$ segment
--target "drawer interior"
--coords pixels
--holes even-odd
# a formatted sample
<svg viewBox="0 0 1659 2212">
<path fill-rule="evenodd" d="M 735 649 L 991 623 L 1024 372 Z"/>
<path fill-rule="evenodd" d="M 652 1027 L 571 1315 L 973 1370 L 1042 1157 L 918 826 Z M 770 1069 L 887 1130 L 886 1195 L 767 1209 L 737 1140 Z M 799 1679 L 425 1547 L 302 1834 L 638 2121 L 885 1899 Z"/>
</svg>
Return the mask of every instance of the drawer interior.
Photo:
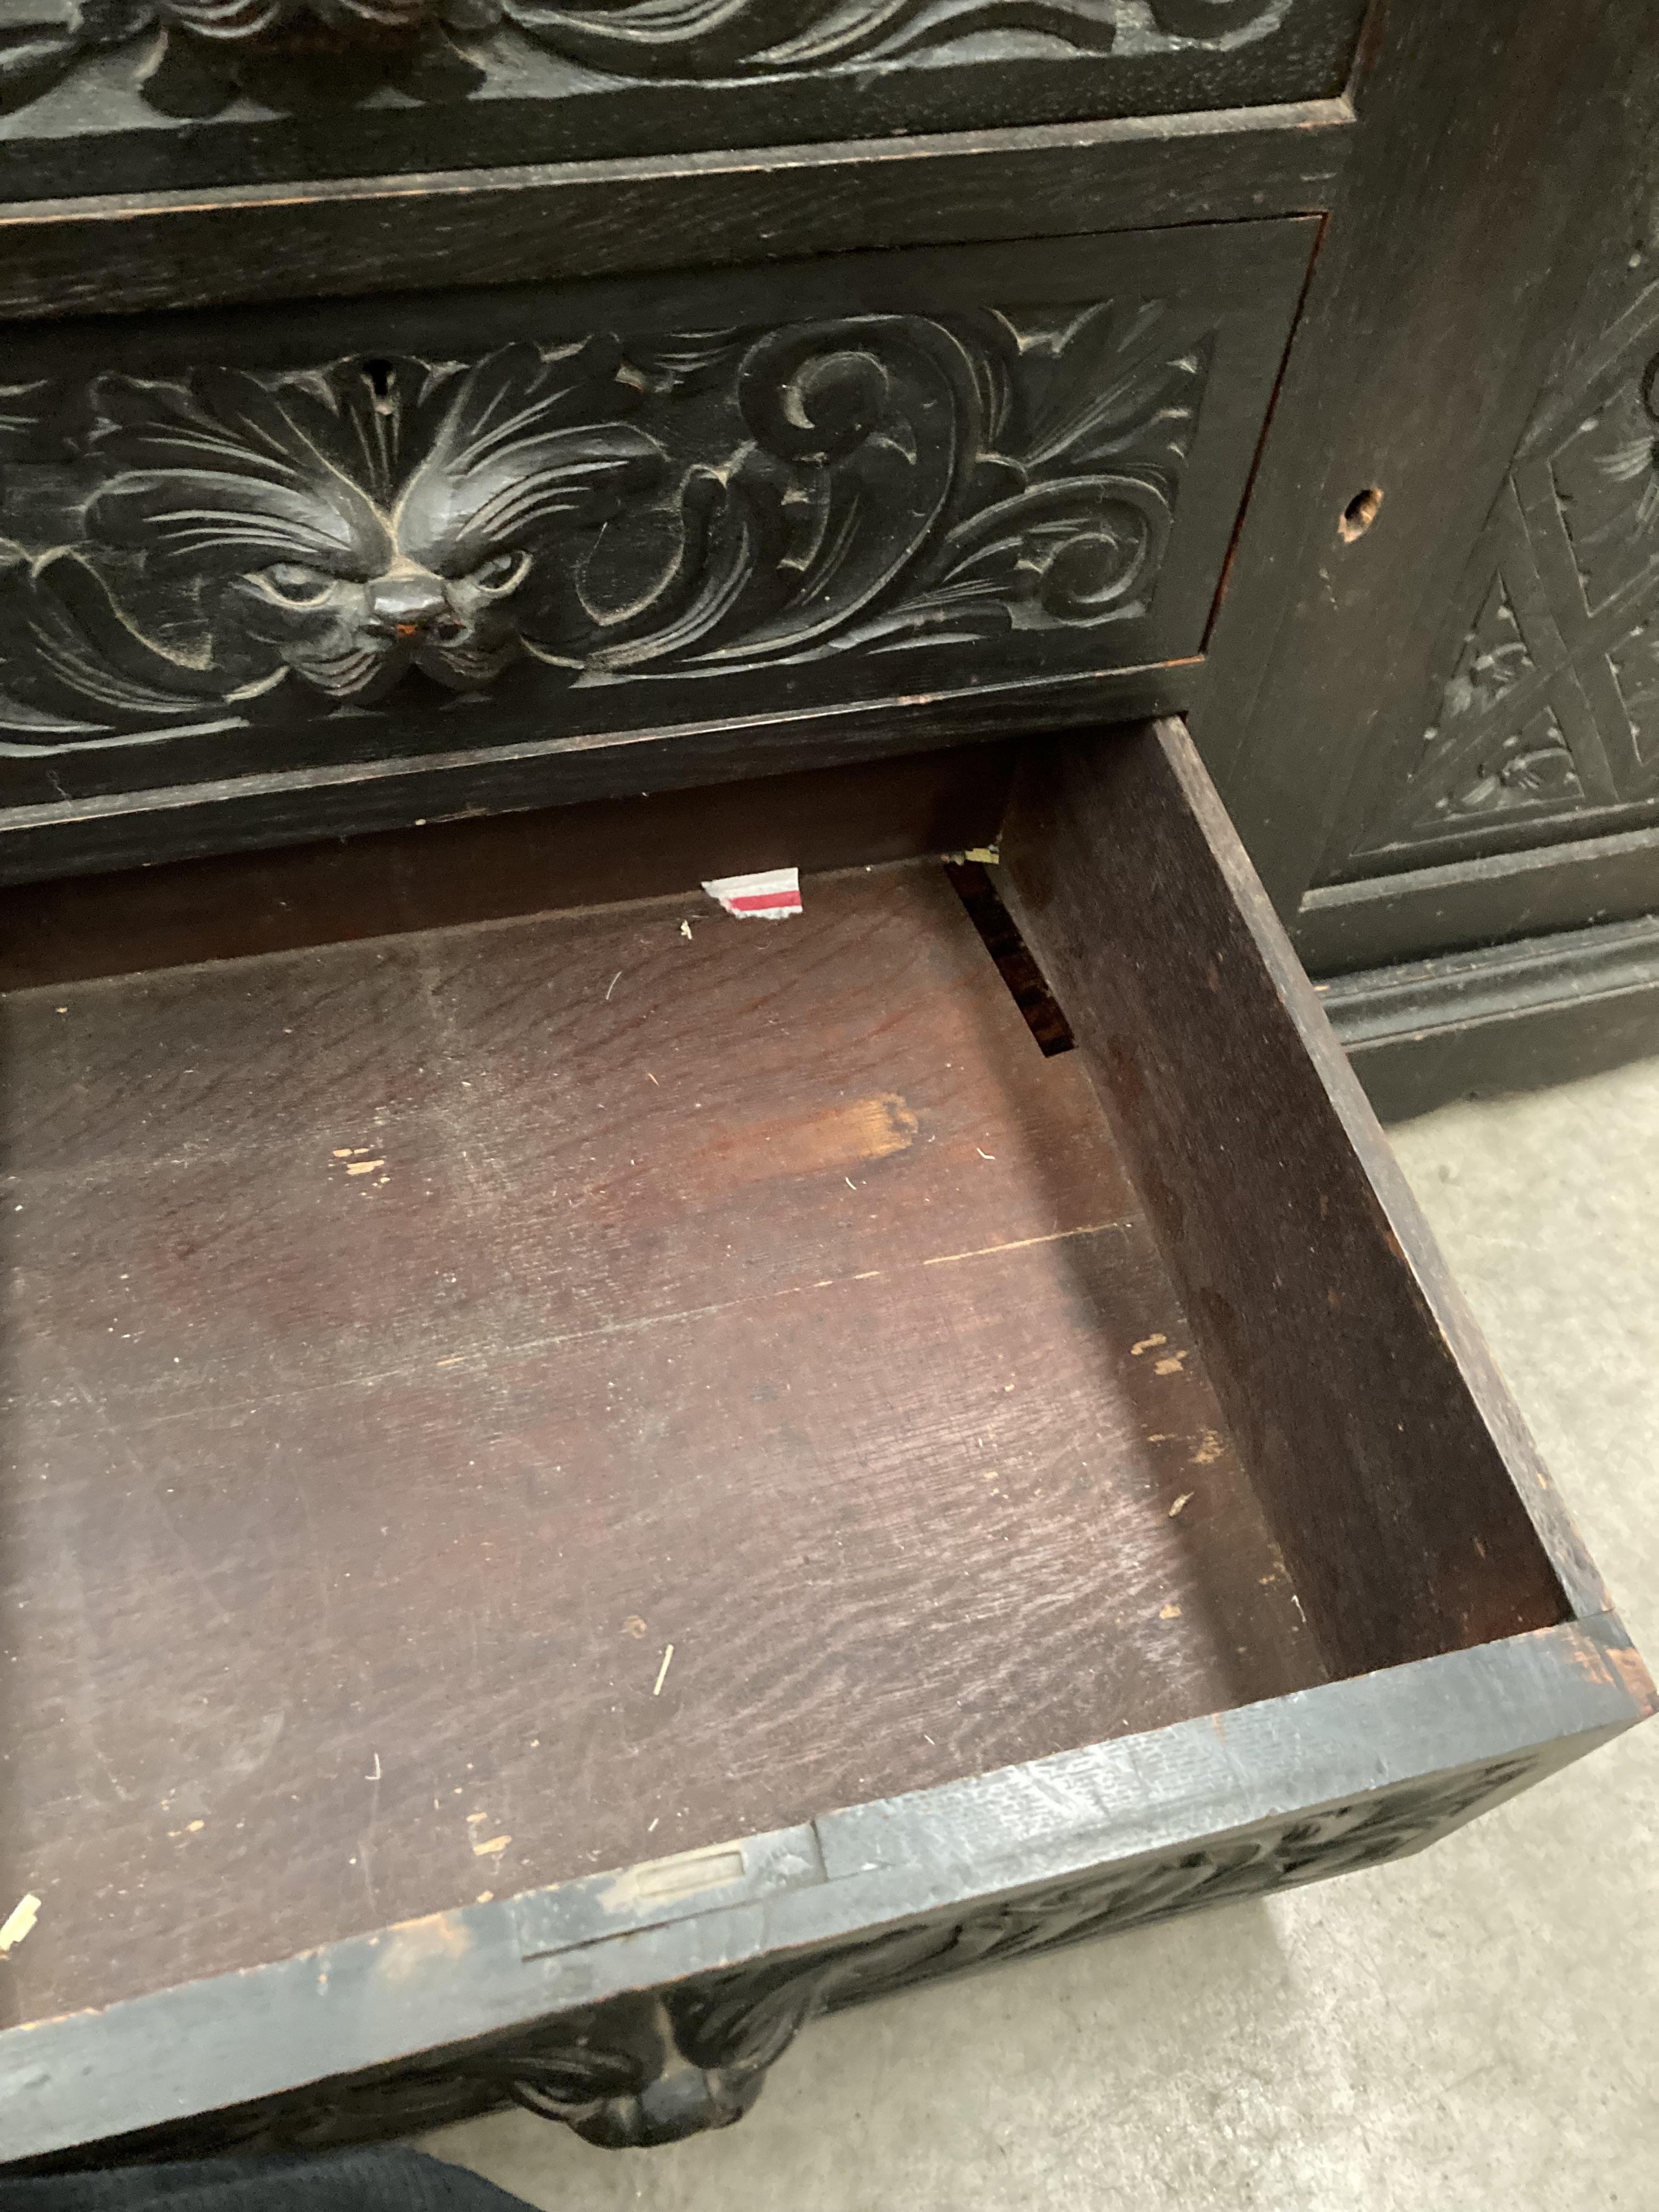
<svg viewBox="0 0 1659 2212">
<path fill-rule="evenodd" d="M 1362 1376 L 1376 1453 L 1320 1465 L 1324 1402 L 1354 1395 L 1352 1343 L 1310 1251 L 1303 1284 L 1274 1290 L 1285 1196 L 1250 1177 L 1238 1098 L 1168 1108 L 1149 1036 L 1146 1080 L 1085 1050 L 1045 1052 L 946 868 L 927 855 L 809 877 L 798 919 L 734 921 L 697 893 L 272 947 L 234 958 L 133 967 L 130 948 L 0 996 L 4 1272 L 0 1718 L 7 1804 L 0 1887 L 45 1901 L 3 1984 L 11 2020 L 36 2019 L 276 1957 L 414 1916 L 810 1819 L 817 1813 L 1285 1693 L 1372 1662 L 1563 1618 L 1561 1589 L 1459 1373 L 1430 1405 L 1418 1345 L 1378 1295 L 1395 1388 Z M 1195 1146 L 1241 1168 L 1224 1234 L 1295 1333 L 1304 1291 L 1335 1316 L 1269 1418 L 1249 1395 L 1273 1387 L 1182 1226 L 1181 1188 L 1205 1199 Z M 1419 1559 L 1353 1540 L 1356 1487 Z M 1029 850 L 1008 885 L 1040 942 L 1042 871 Z M 1340 1267 L 1414 1278 L 1383 1229 Z M 1291 1079 L 1268 1108 L 1312 1114 Z M 1480 1595 L 1461 1565 L 1473 1515 Z M 1407 1623 L 1391 1656 L 1370 1616 Z"/>
</svg>

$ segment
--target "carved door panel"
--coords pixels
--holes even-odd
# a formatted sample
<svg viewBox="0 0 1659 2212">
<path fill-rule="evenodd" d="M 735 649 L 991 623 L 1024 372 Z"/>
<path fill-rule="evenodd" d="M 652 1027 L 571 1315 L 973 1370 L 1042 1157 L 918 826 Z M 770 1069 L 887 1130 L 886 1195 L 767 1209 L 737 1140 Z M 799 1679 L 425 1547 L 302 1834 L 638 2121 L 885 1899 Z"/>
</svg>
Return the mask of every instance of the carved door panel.
<svg viewBox="0 0 1659 2212">
<path fill-rule="evenodd" d="M 1647 256 L 1632 256 L 1625 302 L 1541 398 L 1446 621 L 1426 693 L 1401 697 L 1392 747 L 1381 747 L 1317 881 L 1339 882 L 1651 823 L 1659 811 L 1659 277 Z"/>
<path fill-rule="evenodd" d="M 532 804 L 906 748 L 951 733 L 1183 704 L 1288 334 L 1316 225 L 1299 219 L 1031 246 L 844 258 L 794 272 L 46 328 L 16 337 L 0 433 L 0 849 L 13 876 L 412 820 L 447 807 Z"/>
<path fill-rule="evenodd" d="M 0 0 L 0 198 L 438 168 L 1237 106 L 1337 94 L 1346 77 L 1364 0 L 605 0 L 571 8 L 544 0 Z"/>
<path fill-rule="evenodd" d="M 1491 16 L 1422 0 L 1420 35 L 1401 38 L 1353 94 L 1359 131 L 1301 320 L 1192 717 L 1237 822 L 1304 960 L 1318 975 L 1362 972 L 1644 914 L 1659 902 L 1659 61 L 1650 10 L 1598 0 L 1567 12 L 1540 3 Z M 1505 1004 L 1543 1004 L 1542 988 L 1498 966 L 1492 989 Z M 1447 975 L 1446 1020 L 1465 987 Z"/>
</svg>

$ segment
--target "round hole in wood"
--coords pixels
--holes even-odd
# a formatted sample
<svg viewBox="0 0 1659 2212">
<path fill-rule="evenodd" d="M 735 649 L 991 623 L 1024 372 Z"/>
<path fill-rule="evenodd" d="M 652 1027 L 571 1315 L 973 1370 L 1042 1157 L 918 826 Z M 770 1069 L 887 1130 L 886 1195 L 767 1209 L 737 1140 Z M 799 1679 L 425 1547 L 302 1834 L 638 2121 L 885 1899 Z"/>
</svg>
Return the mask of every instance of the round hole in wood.
<svg viewBox="0 0 1659 2212">
<path fill-rule="evenodd" d="M 1352 543 L 1363 536 L 1375 520 L 1382 501 L 1383 494 L 1380 488 L 1371 486 L 1356 494 L 1343 510 L 1339 526 L 1344 543 Z"/>
</svg>

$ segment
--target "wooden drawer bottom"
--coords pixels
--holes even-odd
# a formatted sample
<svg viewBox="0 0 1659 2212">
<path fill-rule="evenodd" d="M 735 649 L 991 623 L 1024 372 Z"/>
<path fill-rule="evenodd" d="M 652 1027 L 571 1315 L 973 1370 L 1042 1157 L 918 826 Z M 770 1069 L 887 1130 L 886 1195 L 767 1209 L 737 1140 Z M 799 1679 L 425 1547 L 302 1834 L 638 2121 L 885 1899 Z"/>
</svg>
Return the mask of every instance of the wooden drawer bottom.
<svg viewBox="0 0 1659 2212">
<path fill-rule="evenodd" d="M 173 2123 L 126 2146 L 328 2139 L 437 2118 L 515 2093 L 607 2142 L 661 2140 L 736 2117 L 805 2014 L 909 1978 L 1391 1854 L 1640 1716 L 1649 1695 L 1206 787 L 1182 732 L 1169 726 L 1032 753 L 974 918 L 936 859 L 811 878 L 799 920 L 735 922 L 696 895 L 447 927 L 15 990 L 3 1009 L 7 1322 L 4 1508 L 9 1808 L 0 1888 L 42 1901 L 0 1984 L 0 2140 L 29 2157 Z M 989 883 L 1002 884 L 1064 1011 L 1028 1024 L 975 924 L 1012 942 Z"/>
</svg>

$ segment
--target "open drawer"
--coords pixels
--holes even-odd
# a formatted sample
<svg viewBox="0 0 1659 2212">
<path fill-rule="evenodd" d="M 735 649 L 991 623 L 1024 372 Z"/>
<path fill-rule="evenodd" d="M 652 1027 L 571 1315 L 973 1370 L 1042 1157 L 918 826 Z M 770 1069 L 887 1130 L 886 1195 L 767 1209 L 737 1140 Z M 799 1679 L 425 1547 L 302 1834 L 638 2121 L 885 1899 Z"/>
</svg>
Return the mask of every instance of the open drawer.
<svg viewBox="0 0 1659 2212">
<path fill-rule="evenodd" d="M 815 2008 L 1411 1850 L 1647 1714 L 1652 1695 L 1179 724 L 1044 742 L 1019 761 L 995 869 L 958 889 L 925 857 L 809 878 L 801 917 L 768 928 L 689 896 L 309 943 L 147 969 L 132 932 L 5 999 L 4 1894 L 40 1903 L 0 1970 L 0 2145 L 13 2160 L 338 2140 L 441 2121 L 514 2094 L 605 2144 L 660 2142 L 736 2118 Z M 185 951 L 188 885 L 155 945 Z"/>
</svg>

